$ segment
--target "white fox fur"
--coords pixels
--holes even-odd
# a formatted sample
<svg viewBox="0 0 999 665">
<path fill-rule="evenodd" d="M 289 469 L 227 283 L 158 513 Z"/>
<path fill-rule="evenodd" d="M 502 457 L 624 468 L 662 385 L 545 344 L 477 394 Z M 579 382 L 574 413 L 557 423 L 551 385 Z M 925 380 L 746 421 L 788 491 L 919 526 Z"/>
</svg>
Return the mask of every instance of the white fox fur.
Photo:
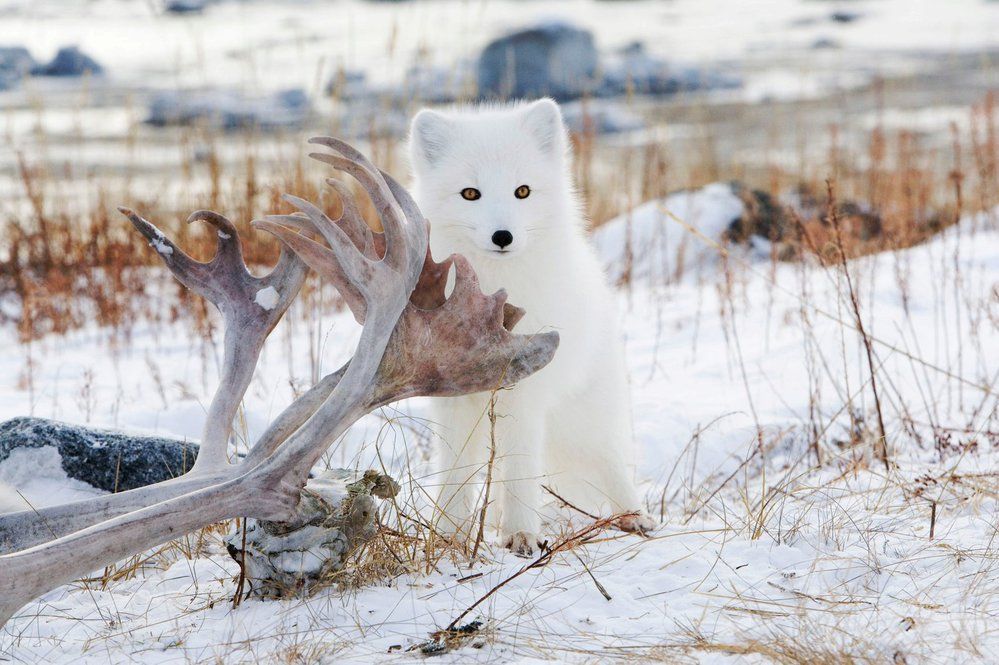
<svg viewBox="0 0 999 665">
<path fill-rule="evenodd" d="M 560 335 L 560 345 L 551 364 L 510 390 L 497 393 L 496 455 L 490 514 L 498 513 L 502 539 L 509 548 L 530 553 L 540 534 L 542 505 L 551 498 L 542 488 L 543 484 L 580 509 L 602 515 L 639 510 L 641 504 L 634 486 L 629 391 L 613 296 L 597 257 L 586 238 L 581 210 L 573 183 L 568 138 L 558 105 L 547 98 L 534 103 L 461 109 L 445 112 L 422 110 L 412 121 L 410 145 L 416 199 L 431 225 L 431 250 L 437 260 L 458 252 L 471 260 L 485 294 L 505 288 L 510 302 L 527 310 L 516 331 L 525 334 L 555 329 Z M 476 478 L 488 464 L 490 433 L 488 393 L 435 400 L 434 423 L 443 441 L 438 456 L 441 487 L 438 504 L 445 514 L 439 526 L 465 536 L 473 532 L 481 487 Z M 651 525 L 645 514 L 623 522 L 624 528 L 643 529 Z M 503 251 L 493 238 L 496 231 L 508 231 L 513 237 Z M 461 192 L 472 187 L 480 193 L 478 200 L 466 200 Z M 514 192 L 525 184 L 530 194 L 520 199 Z"/>
</svg>

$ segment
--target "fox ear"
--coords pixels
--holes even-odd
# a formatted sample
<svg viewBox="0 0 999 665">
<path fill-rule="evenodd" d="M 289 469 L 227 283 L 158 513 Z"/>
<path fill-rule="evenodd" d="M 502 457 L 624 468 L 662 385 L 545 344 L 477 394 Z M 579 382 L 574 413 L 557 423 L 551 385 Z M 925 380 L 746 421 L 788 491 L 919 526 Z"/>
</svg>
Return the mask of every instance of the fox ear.
<svg viewBox="0 0 999 665">
<path fill-rule="evenodd" d="M 560 108 L 556 102 L 549 98 L 543 98 L 528 105 L 524 112 L 524 124 L 534 137 L 542 151 L 559 155 L 563 153 L 565 146 L 565 135 L 566 131 Z"/>
<path fill-rule="evenodd" d="M 417 113 L 411 124 L 410 143 L 411 156 L 414 164 L 422 162 L 431 165 L 435 164 L 445 153 L 449 144 L 450 123 L 445 116 L 432 110 L 424 109 Z"/>
</svg>

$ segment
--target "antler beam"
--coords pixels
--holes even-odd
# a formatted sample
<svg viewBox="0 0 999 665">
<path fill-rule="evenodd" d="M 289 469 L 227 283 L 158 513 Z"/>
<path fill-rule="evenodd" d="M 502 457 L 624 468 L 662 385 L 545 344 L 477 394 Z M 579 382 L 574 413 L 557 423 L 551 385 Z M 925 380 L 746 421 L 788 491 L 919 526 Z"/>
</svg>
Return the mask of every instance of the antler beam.
<svg viewBox="0 0 999 665">
<path fill-rule="evenodd" d="M 210 211 L 195 212 L 188 221 L 205 221 L 215 227 L 219 239 L 216 256 L 206 264 L 191 259 L 154 226 L 128 209 L 122 209 L 182 284 L 214 303 L 221 313 L 225 329 L 223 372 L 207 416 L 200 453 L 192 470 L 180 478 L 137 490 L 40 510 L 0 515 L 0 551 L 10 553 L 0 556 L 0 626 L 33 597 L 119 559 L 207 525 L 240 516 L 282 520 L 293 513 L 314 462 L 359 418 L 381 405 L 414 395 L 457 395 L 509 386 L 549 363 L 558 345 L 557 333 L 515 336 L 510 331 L 523 312 L 506 303 L 505 293 L 482 295 L 470 265 L 459 255 L 435 264 L 428 250 L 428 224 L 405 189 L 345 142 L 326 137 L 310 140 L 334 151 L 311 155 L 354 177 L 364 187 L 380 216 L 385 234 L 374 234 L 364 222 L 343 183 L 327 181 L 343 200 L 343 215 L 333 221 L 312 204 L 296 197 L 285 197 L 300 212 L 261 219 L 253 225 L 276 236 L 284 245 L 278 264 L 267 277 L 253 277 L 243 261 L 237 231 L 230 221 Z M 337 287 L 363 329 L 355 355 L 344 367 L 319 382 L 280 413 L 243 461 L 233 462 L 226 457 L 232 422 L 252 375 L 265 339 L 297 296 L 309 266 Z M 457 282 L 450 298 L 444 298 L 445 281 L 453 265 Z"/>
</svg>

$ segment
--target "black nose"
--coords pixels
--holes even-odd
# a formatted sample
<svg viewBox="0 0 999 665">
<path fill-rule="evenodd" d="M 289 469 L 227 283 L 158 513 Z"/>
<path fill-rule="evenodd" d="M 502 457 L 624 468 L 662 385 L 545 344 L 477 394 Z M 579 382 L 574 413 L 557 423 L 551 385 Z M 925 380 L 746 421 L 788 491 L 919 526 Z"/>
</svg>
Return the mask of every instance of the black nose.
<svg viewBox="0 0 999 665">
<path fill-rule="evenodd" d="M 501 248 L 505 248 L 513 242 L 513 237 L 512 233 L 506 230 L 500 230 L 493 233 L 492 238 L 493 243 Z"/>
</svg>

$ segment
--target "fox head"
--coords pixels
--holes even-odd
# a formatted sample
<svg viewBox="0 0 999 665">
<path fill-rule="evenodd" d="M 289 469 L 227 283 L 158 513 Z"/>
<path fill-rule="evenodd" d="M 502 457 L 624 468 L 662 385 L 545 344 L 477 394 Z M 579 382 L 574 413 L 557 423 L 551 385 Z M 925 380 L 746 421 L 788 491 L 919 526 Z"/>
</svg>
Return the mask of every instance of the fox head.
<svg viewBox="0 0 999 665">
<path fill-rule="evenodd" d="M 431 244 L 437 257 L 456 252 L 472 257 L 503 260 L 529 250 L 541 240 L 554 240 L 571 225 L 576 216 L 569 166 L 567 134 L 558 105 L 548 98 L 534 102 L 507 106 L 470 108 L 445 112 L 423 110 L 411 121 L 410 146 L 416 197 L 431 226 Z"/>
</svg>

